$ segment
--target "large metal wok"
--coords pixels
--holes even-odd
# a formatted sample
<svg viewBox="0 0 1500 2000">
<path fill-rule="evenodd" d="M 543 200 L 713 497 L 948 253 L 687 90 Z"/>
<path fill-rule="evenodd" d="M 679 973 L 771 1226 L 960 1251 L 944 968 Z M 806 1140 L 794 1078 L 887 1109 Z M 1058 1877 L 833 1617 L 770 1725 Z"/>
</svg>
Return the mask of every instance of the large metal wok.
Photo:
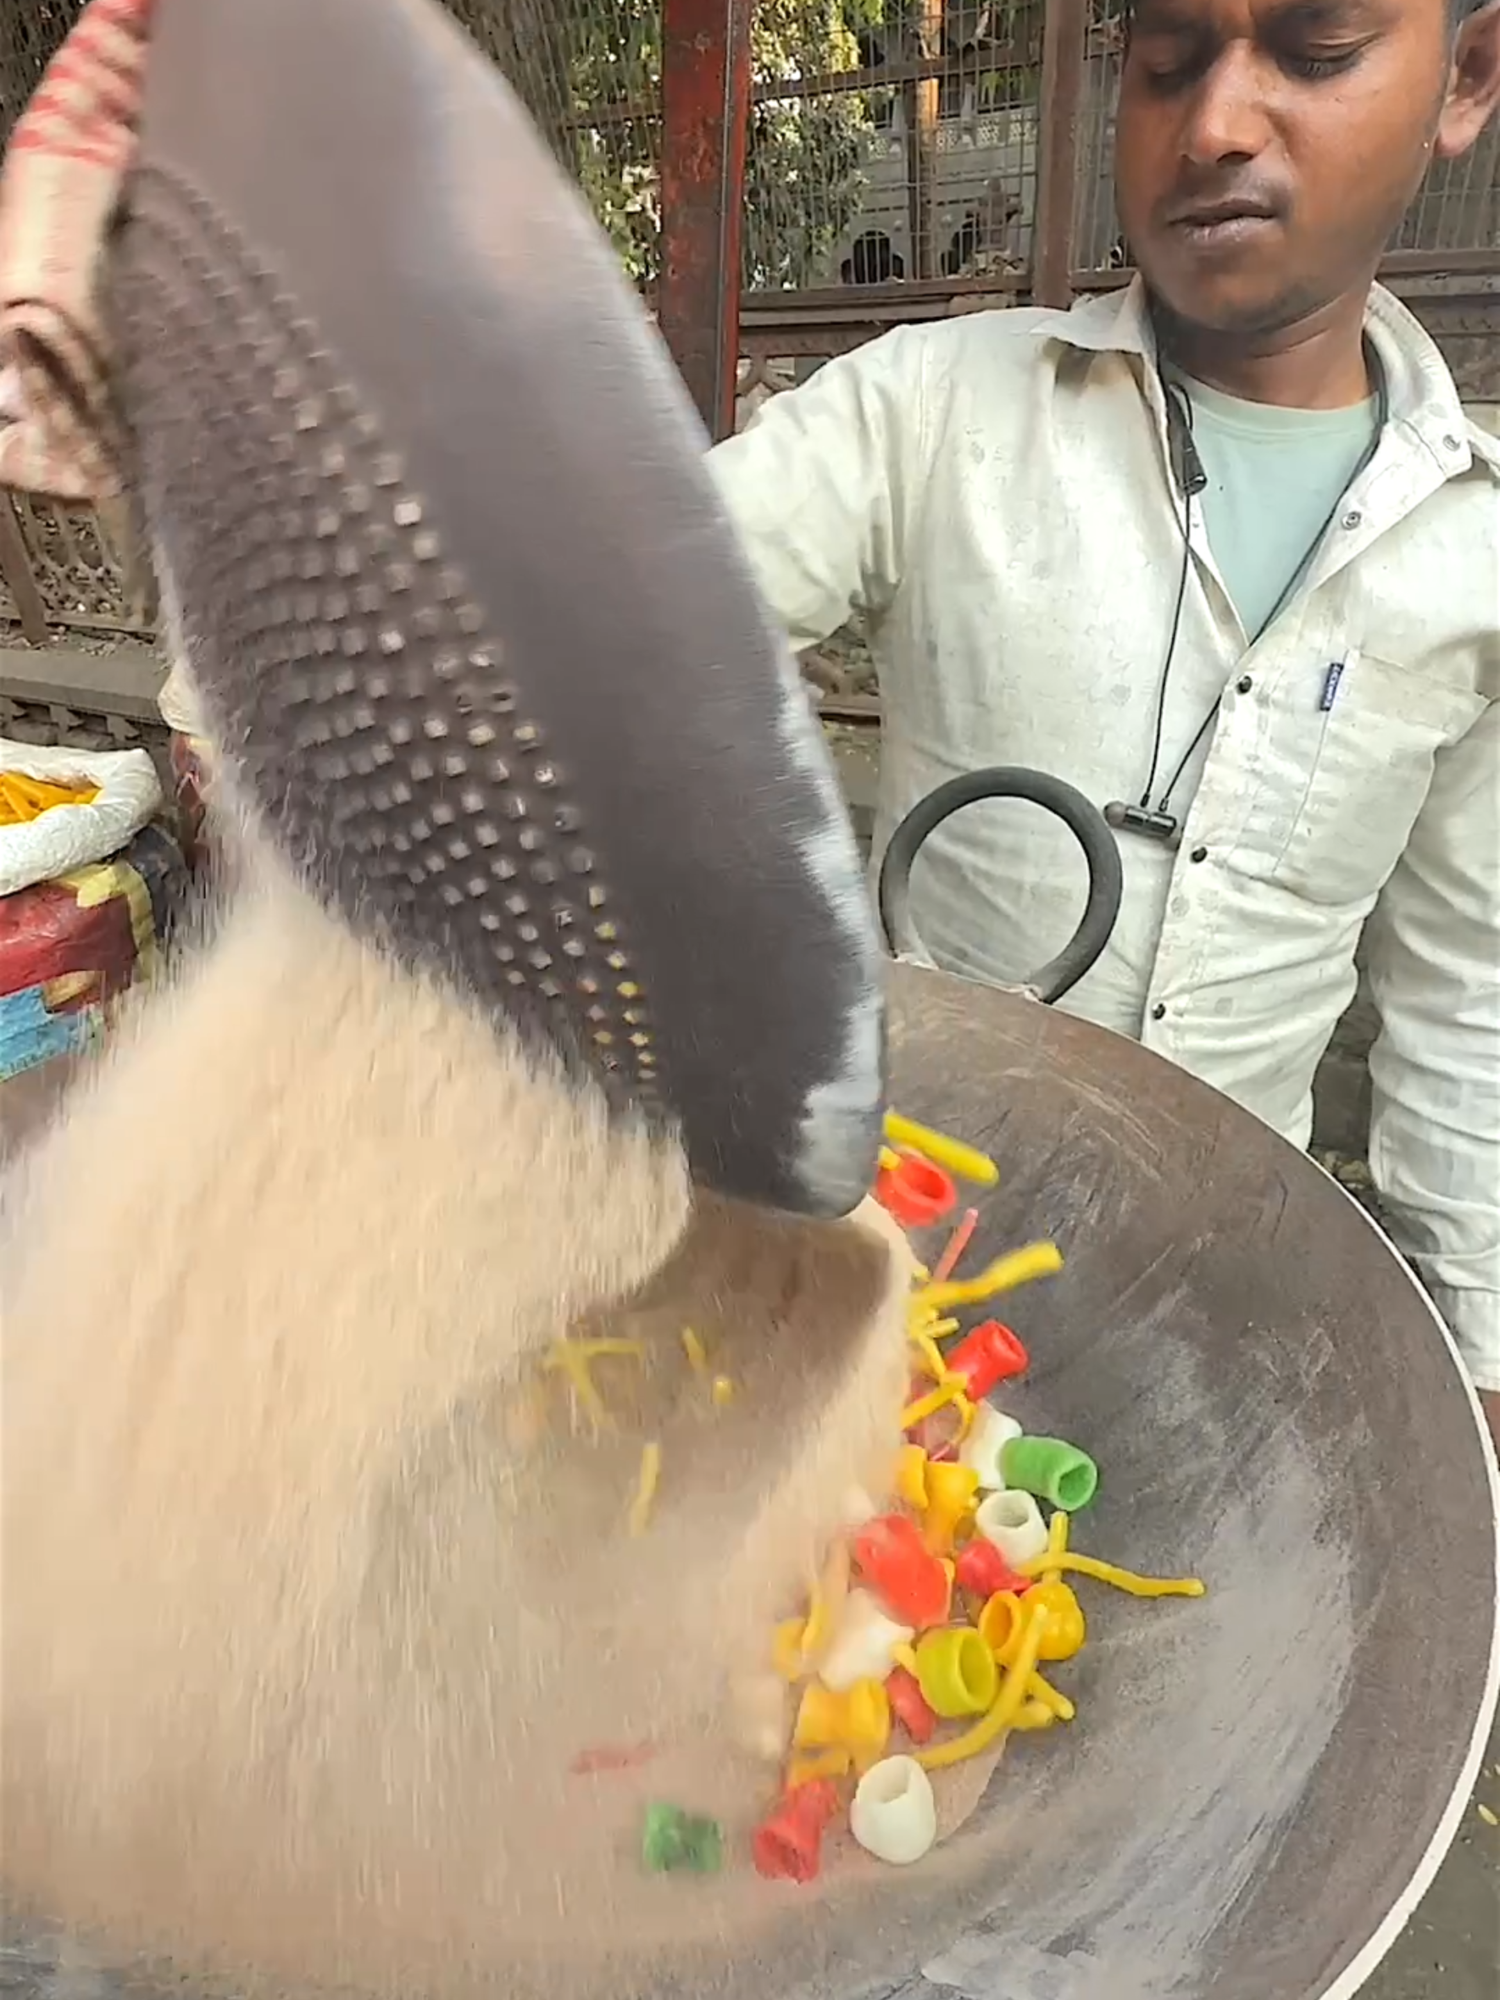
<svg viewBox="0 0 1500 2000">
<path fill-rule="evenodd" d="M 890 973 L 890 1095 L 903 1111 L 987 1147 L 1005 1169 L 983 1212 L 979 1253 L 1049 1233 L 1068 1253 L 1062 1277 L 1023 1300 L 1034 1365 L 1021 1410 L 1094 1449 L 1106 1473 L 1088 1539 L 1136 1566 L 1205 1577 L 1206 1601 L 1100 1623 L 1079 1667 L 1080 1724 L 1008 1753 L 996 1793 L 955 1845 L 983 1859 L 949 1899 L 886 1894 L 855 1948 L 807 1987 L 795 1952 L 760 1992 L 918 1996 L 933 1984 L 984 2000 L 1321 2000 L 1354 1992 L 1411 1909 L 1455 1830 L 1496 1692 L 1496 1486 L 1473 1400 L 1439 1319 L 1368 1219 L 1312 1163 L 1214 1092 L 1135 1046 L 1026 999 L 900 964 Z M 164 1 L 146 127 L 148 163 L 122 295 L 136 326 L 147 492 L 196 612 L 250 797 L 319 862 L 326 899 L 363 909 L 362 820 L 332 813 L 351 777 L 339 751 L 293 726 L 301 689 L 276 636 L 233 624 L 261 587 L 220 576 L 228 544 L 197 497 L 230 453 L 267 449 L 259 480 L 323 477 L 302 437 L 338 403 L 320 387 L 327 343 L 363 396 L 413 437 L 433 509 L 513 640 L 522 689 L 580 783 L 641 958 L 658 970 L 668 1062 L 705 1068 L 702 1127 L 778 1139 L 829 1056 L 820 1027 L 838 1001 L 855 1026 L 862 951 L 780 953 L 740 972 L 756 935 L 813 936 L 827 903 L 816 840 L 788 859 L 788 822 L 822 832 L 824 774 L 785 752 L 791 711 L 757 675 L 748 586 L 726 563 L 697 486 L 674 400 L 649 401 L 663 372 L 594 245 L 462 52 L 414 4 Z M 5 1983 L 23 1996 L 140 1993 L 140 1973 L 99 1971 L 76 1944 L 16 1925 L 3 1938 Z M 514 707 L 501 648 L 472 651 L 468 709 L 448 708 L 441 674 L 415 678 L 436 733 Z M 285 424 L 255 388 L 256 347 L 230 337 L 264 320 L 267 352 L 289 351 L 315 389 Z M 176 183 L 185 158 L 254 240 L 280 246 L 279 290 Z M 779 1170 L 781 1153 L 746 1143 L 720 1166 L 733 1192 L 816 1193 Z M 493 412 L 552 447 L 533 461 L 467 448 L 471 425 Z M 199 406 L 223 402 L 205 355 L 245 389 L 218 454 L 200 446 Z M 392 924 L 406 954 L 422 961 L 431 900 L 392 897 Z M 746 1051 L 746 1101 L 720 1104 L 721 1034 Z M 704 647 L 738 633 L 737 671 L 705 680 Z M 700 791 L 696 819 L 652 806 L 677 780 Z M 659 889 L 663 869 L 703 900 L 686 915 Z M 861 1121 L 851 1119 L 840 1157 L 867 1168 Z M 561 247 L 559 277 L 533 242 L 551 228 Z M 1055 993 L 1075 966 L 1058 960 L 1035 985 Z M 766 1107 L 801 1060 L 802 1094 Z M 198 367 L 190 380 L 164 345 L 169 332 Z M 163 359 L 141 334 L 161 311 Z"/>
<path fill-rule="evenodd" d="M 1088 1538 L 1163 1571 L 1190 1569 L 1210 1580 L 1210 1598 L 1113 1636 L 1105 1622 L 1082 1664 L 1086 1726 L 1066 1741 L 1007 1761 L 1004 1799 L 1015 1828 L 958 1944 L 926 1963 L 933 1979 L 985 2000 L 1137 2000 L 1213 1994 L 1215 2000 L 1291 2000 L 1357 1991 L 1409 1915 L 1457 1829 L 1496 1696 L 1496 1490 L 1473 1399 L 1436 1315 L 1372 1223 L 1329 1177 L 1248 1114 L 1138 1046 L 1048 1008 L 934 973 L 896 968 L 892 1091 L 910 1114 L 975 1138 L 1005 1164 L 1001 1186 L 984 1203 L 979 1254 L 1045 1231 L 1068 1247 L 1063 1275 L 1025 1298 L 1024 1323 L 1035 1360 L 1026 1403 L 1060 1433 L 1090 1440 L 1107 1472 Z"/>
<path fill-rule="evenodd" d="M 1313 2000 L 1355 1992 L 1414 1907 L 1453 1835 L 1473 1778 L 1495 1694 L 1495 1491 L 1472 1400 L 1440 1322 L 1364 1213 L 1314 1165 L 1237 1107 L 1135 1045 L 1034 1002 L 903 965 L 892 969 L 892 1094 L 905 1111 L 982 1143 L 1005 1164 L 1001 1186 L 984 1200 L 979 1254 L 1046 1231 L 1068 1248 L 1063 1275 L 1026 1295 L 1022 1321 L 1035 1361 L 1018 1410 L 1093 1446 L 1106 1472 L 1086 1541 L 1144 1568 L 1206 1577 L 1206 1600 L 1141 1616 L 1101 1615 L 1079 1667 L 1080 1724 L 1014 1749 L 966 1841 L 985 1844 L 981 1878 L 935 1922 L 932 1910 L 893 1895 L 836 1977 L 839 1993 L 926 1994 L 930 1981 L 982 2000 Z M 18 1995 L 61 2000 L 80 1976 L 78 1948 L 11 1932 L 6 1971 Z M 109 2000 L 125 1983 L 89 1987 Z"/>
</svg>

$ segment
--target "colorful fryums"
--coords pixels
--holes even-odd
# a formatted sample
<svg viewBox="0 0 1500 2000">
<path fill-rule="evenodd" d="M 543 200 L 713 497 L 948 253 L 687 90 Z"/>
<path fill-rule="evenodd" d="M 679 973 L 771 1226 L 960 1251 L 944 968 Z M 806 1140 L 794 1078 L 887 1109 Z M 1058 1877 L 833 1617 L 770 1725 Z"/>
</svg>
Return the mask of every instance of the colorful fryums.
<svg viewBox="0 0 1500 2000">
<path fill-rule="evenodd" d="M 805 1884 L 821 1872 L 825 1840 L 841 1819 L 858 1846 L 890 1866 L 920 1861 L 937 1839 L 936 1805 L 928 1773 L 1001 1748 L 1010 1732 L 1040 1731 L 1074 1719 L 1074 1702 L 1039 1670 L 1074 1658 L 1087 1640 L 1086 1615 L 1066 1575 L 1096 1580 L 1140 1598 L 1203 1596 L 1200 1580 L 1146 1578 L 1071 1550 L 1071 1517 L 1094 1500 L 1100 1473 L 1088 1454 L 1065 1440 L 1027 1435 L 1018 1420 L 986 1399 L 1029 1368 L 1027 1349 L 1012 1329 L 992 1317 L 965 1331 L 956 1313 L 1062 1269 L 1056 1245 L 1042 1241 L 1002 1256 L 972 1279 L 954 1276 L 979 1220 L 970 1207 L 929 1271 L 918 1264 L 908 1321 L 914 1376 L 886 1512 L 855 1506 L 802 1615 L 784 1620 L 772 1635 L 771 1656 L 779 1677 L 800 1690 L 778 1800 L 751 1836 L 752 1863 L 761 1876 Z M 931 1229 L 958 1205 L 954 1175 L 986 1188 L 999 1178 L 993 1161 L 962 1143 L 891 1113 L 874 1194 L 907 1229 Z M 642 1833 L 642 1862 L 651 1872 L 714 1872 L 723 1864 L 724 1836 L 717 1822 L 661 1801 L 648 1807 Z M 576 1409 L 599 1432 L 613 1420 L 591 1370 L 596 1359 L 643 1359 L 639 1341 L 559 1339 L 546 1357 L 546 1370 L 566 1380 Z M 646 1533 L 663 1470 L 661 1447 L 646 1442 L 627 1518 L 631 1534 Z M 688 1367 L 705 1384 L 709 1409 L 722 1409 L 737 1391 L 730 1377 L 712 1373 L 706 1343 L 686 1327 L 680 1339 Z"/>
<path fill-rule="evenodd" d="M 1074 1658 L 1087 1638 L 1084 1611 L 1065 1574 L 1089 1577 L 1140 1597 L 1202 1596 L 1198 1579 L 1148 1579 L 1071 1551 L 1071 1517 L 1094 1499 L 1100 1475 L 1090 1456 L 1064 1440 L 1027 1436 L 1017 1420 L 985 1399 L 1030 1364 L 1015 1332 L 992 1318 L 964 1332 L 954 1313 L 1062 1268 L 1056 1246 L 1042 1242 L 1003 1256 L 972 1280 L 953 1276 L 977 1222 L 969 1209 L 929 1273 L 921 1269 L 908 1318 L 916 1381 L 900 1422 L 906 1439 L 893 1469 L 891 1507 L 848 1532 L 854 1582 L 830 1620 L 826 1593 L 817 1593 L 805 1616 L 779 1625 L 772 1652 L 778 1672 L 800 1688 L 779 1800 L 752 1837 L 753 1864 L 763 1876 L 807 1883 L 821 1872 L 824 1841 L 841 1816 L 859 1847 L 897 1867 L 919 1861 L 937 1841 L 936 1805 L 927 1773 L 999 1749 L 1010 1732 L 1042 1730 L 1074 1719 L 1074 1703 L 1039 1670 Z M 930 1229 L 958 1204 L 953 1174 L 990 1187 L 998 1177 L 993 1162 L 966 1145 L 892 1115 L 875 1195 L 907 1229 Z"/>
</svg>

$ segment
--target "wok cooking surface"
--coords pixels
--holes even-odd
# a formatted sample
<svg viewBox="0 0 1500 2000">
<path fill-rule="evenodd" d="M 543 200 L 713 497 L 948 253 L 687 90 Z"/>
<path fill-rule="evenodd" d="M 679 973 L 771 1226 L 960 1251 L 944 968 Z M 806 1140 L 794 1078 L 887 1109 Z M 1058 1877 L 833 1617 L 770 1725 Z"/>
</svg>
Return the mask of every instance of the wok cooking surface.
<svg viewBox="0 0 1500 2000">
<path fill-rule="evenodd" d="M 1473 1401 L 1436 1316 L 1363 1212 L 1310 1162 L 1230 1102 L 1136 1046 L 1041 1006 L 937 974 L 897 966 L 892 976 L 892 1103 L 985 1149 L 1001 1166 L 964 1269 L 1032 1238 L 1054 1236 L 1068 1259 L 1063 1274 L 1006 1302 L 1033 1366 L 1007 1402 L 1028 1428 L 1070 1437 L 1097 1456 L 1103 1476 L 1098 1502 L 1075 1522 L 1074 1546 L 1144 1571 L 1205 1578 L 1206 1600 L 1142 1605 L 1085 1585 L 1091 1642 L 1067 1675 L 1080 1715 L 1070 1728 L 1014 1742 L 978 1817 L 958 1838 L 976 1857 L 971 1884 L 938 1915 L 897 1882 L 858 1953 L 799 1994 L 914 2000 L 943 1988 L 984 2000 L 1303 2000 L 1352 1994 L 1373 1969 L 1438 1866 L 1471 1783 L 1495 1694 L 1495 1488 Z M 143 1992 L 138 1975 L 107 1976 L 62 1938 L 11 1929 L 0 1940 L 8 1985 L 29 2000 L 71 2000 L 81 1976 L 95 2000 Z"/>
</svg>

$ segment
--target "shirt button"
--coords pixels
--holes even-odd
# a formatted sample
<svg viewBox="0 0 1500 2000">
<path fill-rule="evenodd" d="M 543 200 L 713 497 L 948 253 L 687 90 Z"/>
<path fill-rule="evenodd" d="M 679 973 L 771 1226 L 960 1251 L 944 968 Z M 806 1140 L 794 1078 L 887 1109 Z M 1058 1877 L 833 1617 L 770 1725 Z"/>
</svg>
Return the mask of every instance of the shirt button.
<svg viewBox="0 0 1500 2000">
<path fill-rule="evenodd" d="M 1357 509 L 1351 509 L 1344 513 L 1341 519 L 1341 527 L 1346 530 L 1351 531 L 1358 528 L 1363 518 L 1361 511 Z"/>
<path fill-rule="evenodd" d="M 1194 863 L 1201 863 L 1207 859 L 1208 851 L 1206 847 L 1198 846 L 1193 849 L 1190 854 L 1190 861 Z"/>
<path fill-rule="evenodd" d="M 1165 1018 L 1167 1010 L 1164 1004 L 1158 1002 L 1151 1007 L 1150 1014 L 1152 1021 L 1159 1021 Z"/>
<path fill-rule="evenodd" d="M 1242 675 L 1236 683 L 1237 692 L 1241 694 L 1248 694 L 1253 688 L 1253 678 L 1249 675 Z"/>
<path fill-rule="evenodd" d="M 1461 449 L 1460 440 L 1454 436 L 1450 434 L 1444 436 L 1442 441 L 1445 449 L 1451 453 L 1455 453 Z"/>
</svg>

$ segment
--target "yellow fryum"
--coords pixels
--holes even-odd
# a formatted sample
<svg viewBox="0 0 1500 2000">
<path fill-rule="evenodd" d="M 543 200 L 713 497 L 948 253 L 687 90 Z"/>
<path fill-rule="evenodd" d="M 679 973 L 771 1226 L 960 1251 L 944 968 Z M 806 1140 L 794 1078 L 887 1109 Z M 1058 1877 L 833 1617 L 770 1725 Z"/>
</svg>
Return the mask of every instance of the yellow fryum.
<svg viewBox="0 0 1500 2000">
<path fill-rule="evenodd" d="M 939 1318 L 930 1308 L 910 1314 L 906 1336 L 920 1356 L 924 1370 L 934 1382 L 941 1386 L 954 1382 L 962 1383 L 963 1378 L 951 1373 L 937 1342 L 959 1331 L 961 1322 L 956 1318 Z"/>
<path fill-rule="evenodd" d="M 904 1147 L 917 1152 L 954 1175 L 984 1187 L 994 1186 L 999 1179 L 998 1168 L 991 1158 L 961 1141 L 892 1112 L 887 1112 L 884 1123 L 885 1137 L 891 1147 Z"/>
<path fill-rule="evenodd" d="M 772 1644 L 772 1659 L 776 1671 L 781 1678 L 793 1684 L 804 1676 L 807 1667 L 804 1645 L 807 1622 L 804 1618 L 793 1618 L 780 1622 L 774 1630 Z"/>
<path fill-rule="evenodd" d="M 1056 1572 L 1071 1572 L 1106 1583 L 1132 1596 L 1150 1599 L 1170 1597 L 1200 1598 L 1206 1595 L 1206 1585 L 1197 1578 L 1160 1579 L 1145 1577 L 1091 1557 L 1070 1553 L 1056 1555 L 1050 1550 L 1017 1565 L 1018 1574 L 1031 1579 Z"/>
<path fill-rule="evenodd" d="M 950 1375 L 942 1354 L 931 1334 L 925 1330 L 909 1332 L 909 1343 L 917 1350 L 924 1372 L 939 1386 L 958 1378 Z"/>
<path fill-rule="evenodd" d="M 88 805 L 98 797 L 99 787 L 85 781 L 63 784 L 36 778 L 17 771 L 0 771 L 0 824 L 15 825 L 30 823 L 48 811 L 58 807 Z"/>
<path fill-rule="evenodd" d="M 1002 1688 L 988 1712 L 973 1727 L 955 1739 L 912 1752 L 915 1762 L 930 1770 L 965 1761 L 985 1751 L 1015 1725 L 1028 1698 L 1030 1682 L 1035 1674 L 1049 1617 L 1045 1606 L 1038 1605 L 1028 1613 L 1025 1633 L 1013 1664 L 1003 1670 Z"/>
<path fill-rule="evenodd" d="M 949 1405 L 956 1407 L 960 1420 L 960 1437 L 966 1435 L 974 1416 L 973 1405 L 964 1393 L 961 1378 L 951 1376 L 933 1391 L 910 1404 L 902 1411 L 898 1427 L 904 1432 Z"/>
<path fill-rule="evenodd" d="M 1034 1701 L 1048 1711 L 1049 1719 L 1072 1721 L 1076 1715 L 1076 1707 L 1070 1698 L 1050 1684 L 1038 1671 L 1031 1675 L 1027 1684 L 1028 1706 Z"/>
<path fill-rule="evenodd" d="M 683 1327 L 680 1338 L 687 1360 L 694 1373 L 701 1379 L 708 1374 L 708 1358 L 705 1343 L 692 1327 Z M 733 1379 L 726 1374 L 717 1374 L 712 1377 L 709 1387 L 710 1398 L 715 1408 L 725 1408 L 733 1399 L 737 1389 Z"/>
<path fill-rule="evenodd" d="M 896 1496 L 909 1508 L 919 1513 L 927 1506 L 927 1454 L 921 1445 L 909 1443 L 902 1446 L 898 1451 L 893 1485 Z"/>
<path fill-rule="evenodd" d="M 564 1337 L 555 1341 L 544 1358 L 543 1367 L 566 1377 L 578 1402 L 598 1429 L 606 1428 L 611 1420 L 607 1406 L 593 1379 L 592 1361 L 610 1356 L 627 1356 L 640 1359 L 643 1353 L 641 1341 L 615 1338 L 606 1339 L 576 1340 Z"/>
<path fill-rule="evenodd" d="M 1053 1514 L 1049 1527 L 1046 1566 L 1038 1574 L 1044 1582 L 1055 1583 L 1061 1580 L 1063 1563 L 1061 1559 L 1067 1555 L 1069 1545 L 1070 1517 L 1060 1510 Z"/>
<path fill-rule="evenodd" d="M 850 1553 L 846 1543 L 838 1541 L 830 1552 L 820 1576 L 811 1589 L 808 1615 L 804 1627 L 802 1645 L 805 1661 L 815 1662 L 826 1649 L 836 1628 L 848 1594 L 850 1578 Z"/>
<path fill-rule="evenodd" d="M 848 1776 L 854 1763 L 850 1750 L 835 1747 L 817 1752 L 803 1753 L 792 1757 L 787 1766 L 785 1783 L 787 1790 L 793 1790 L 802 1785 L 824 1779 L 838 1780 Z"/>
<path fill-rule="evenodd" d="M 636 1491 L 629 1514 L 629 1532 L 634 1537 L 642 1536 L 646 1531 L 660 1480 L 662 1453 L 660 1443 L 653 1441 L 643 1447 Z"/>
<path fill-rule="evenodd" d="M 926 1285 L 914 1293 L 916 1303 L 942 1313 L 952 1308 L 978 1304 L 1037 1279 L 1054 1274 L 1063 1267 L 1063 1259 L 1055 1244 L 1049 1241 L 1035 1243 L 1000 1257 L 974 1278 Z"/>
<path fill-rule="evenodd" d="M 680 1338 L 688 1361 L 695 1374 L 701 1375 L 705 1373 L 707 1368 L 707 1354 L 702 1340 L 692 1327 L 683 1327 Z"/>
<path fill-rule="evenodd" d="M 772 1640 L 772 1662 L 779 1676 L 792 1684 L 807 1677 L 833 1635 L 849 1589 L 850 1561 L 847 1545 L 838 1542 L 831 1551 L 820 1576 L 810 1587 L 808 1614 L 781 1621 L 774 1629 Z"/>
<path fill-rule="evenodd" d="M 1477 1803 L 1478 1814 L 1485 1824 L 1493 1828 L 1500 1827 L 1500 1818 L 1486 1805 L 1482 1803 Z"/>
</svg>

